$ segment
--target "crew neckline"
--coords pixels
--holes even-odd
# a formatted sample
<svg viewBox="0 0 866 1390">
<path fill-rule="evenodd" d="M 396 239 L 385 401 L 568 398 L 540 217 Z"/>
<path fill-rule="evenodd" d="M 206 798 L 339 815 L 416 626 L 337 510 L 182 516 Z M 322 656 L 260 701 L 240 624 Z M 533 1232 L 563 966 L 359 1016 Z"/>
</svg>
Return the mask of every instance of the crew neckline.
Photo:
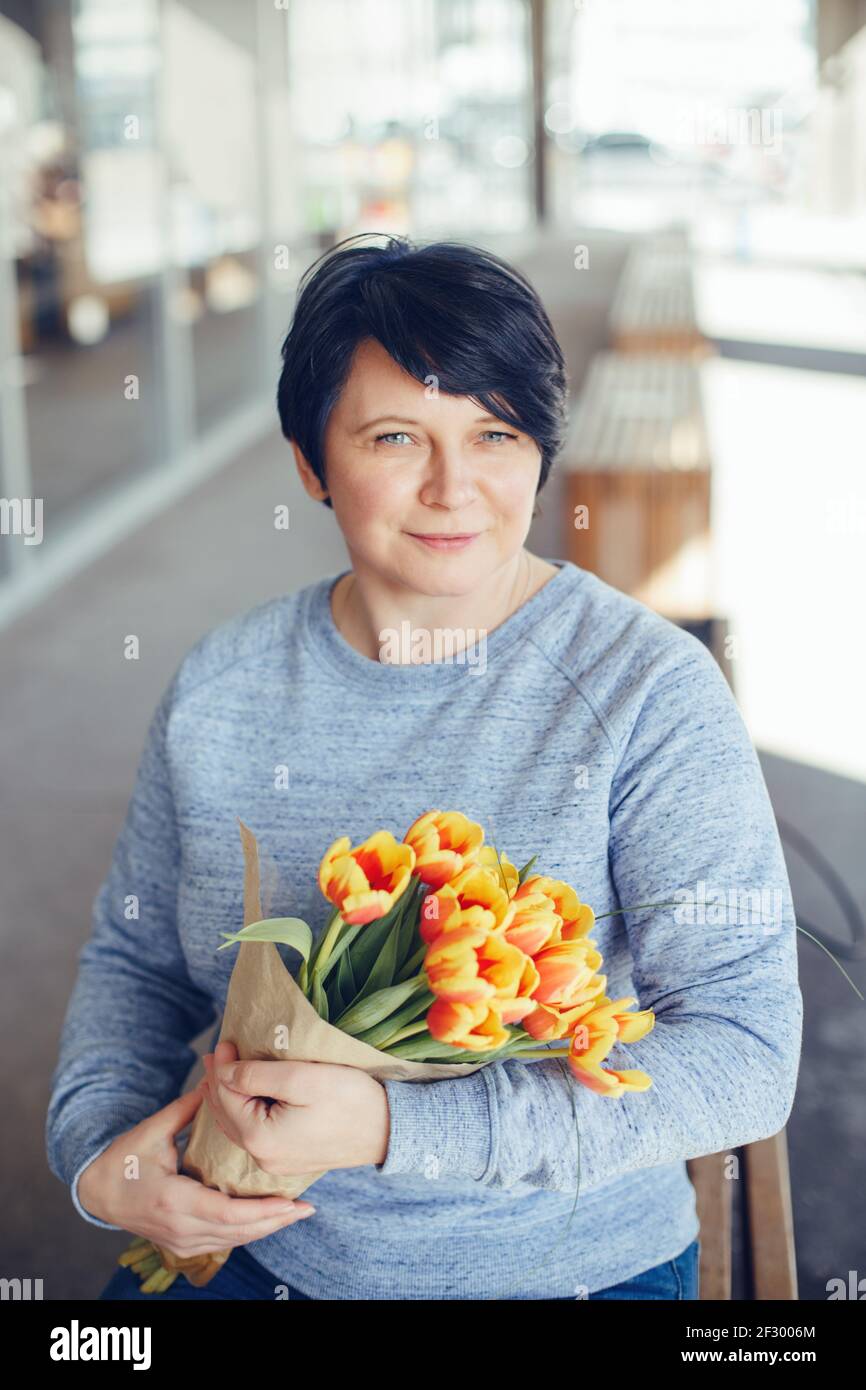
<svg viewBox="0 0 866 1390">
<path fill-rule="evenodd" d="M 314 656 L 336 674 L 353 684 L 380 689 L 437 690 L 481 672 L 468 661 L 444 661 L 403 665 L 378 662 L 361 654 L 349 643 L 336 626 L 331 609 L 331 594 L 337 582 L 352 571 L 345 569 L 310 586 L 305 591 L 301 623 L 304 640 Z M 586 572 L 572 562 L 541 556 L 546 562 L 555 566 L 557 571 L 543 586 L 494 629 L 486 633 L 484 658 L 486 667 L 497 660 L 535 625 L 546 617 L 574 592 Z"/>
</svg>

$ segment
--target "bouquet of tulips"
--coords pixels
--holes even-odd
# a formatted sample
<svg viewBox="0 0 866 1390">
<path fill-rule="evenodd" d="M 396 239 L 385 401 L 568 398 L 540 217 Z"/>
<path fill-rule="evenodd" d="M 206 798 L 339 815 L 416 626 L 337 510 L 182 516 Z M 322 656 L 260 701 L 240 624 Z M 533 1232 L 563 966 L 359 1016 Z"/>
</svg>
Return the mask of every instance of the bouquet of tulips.
<svg viewBox="0 0 866 1390">
<path fill-rule="evenodd" d="M 537 855 L 520 869 L 486 839 L 483 828 L 461 813 L 432 811 L 419 816 L 400 841 L 381 829 L 355 848 L 347 836 L 335 840 L 321 861 L 317 883 L 333 910 L 316 944 L 309 926 L 299 918 L 261 918 L 259 850 L 252 832 L 239 820 L 245 865 L 243 929 L 224 935 L 222 950 L 238 945 L 219 1037 L 234 1044 L 240 1058 L 314 1060 L 361 1067 L 380 1080 L 418 1081 L 467 1074 L 495 1060 L 565 1058 L 573 1080 L 606 1097 L 648 1089 L 652 1079 L 642 1071 L 608 1069 L 602 1065 L 615 1043 L 634 1043 L 650 1031 L 656 1021 L 651 1010 L 630 1012 L 636 998 L 606 998 L 601 955 L 589 935 L 597 918 L 569 884 L 532 872 Z M 284 1177 L 266 1173 L 221 1131 L 204 1100 L 193 1123 L 181 1171 L 234 1196 L 298 1196 L 323 1173 Z M 197 1287 L 209 1282 L 231 1251 L 182 1258 L 138 1238 L 119 1260 L 139 1272 L 145 1292 L 162 1292 L 181 1271 Z M 296 981 L 279 955 L 277 943 L 293 949 L 301 961 Z"/>
</svg>

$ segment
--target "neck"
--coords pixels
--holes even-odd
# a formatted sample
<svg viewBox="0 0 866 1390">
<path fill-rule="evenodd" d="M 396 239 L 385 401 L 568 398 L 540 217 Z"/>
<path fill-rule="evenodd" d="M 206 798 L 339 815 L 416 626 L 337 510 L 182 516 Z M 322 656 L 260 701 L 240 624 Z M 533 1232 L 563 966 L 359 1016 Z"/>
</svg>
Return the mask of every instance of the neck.
<svg viewBox="0 0 866 1390">
<path fill-rule="evenodd" d="M 408 621 L 412 630 L 448 630 L 454 633 L 454 651 L 460 650 L 477 639 L 479 632 L 492 632 L 547 582 L 557 569 L 524 549 L 466 594 L 430 596 L 397 584 L 390 584 L 353 557 L 353 570 L 336 586 L 332 596 L 332 612 L 337 629 L 353 647 L 371 660 L 379 661 L 383 633 L 388 629 L 399 631 L 402 623 Z"/>
</svg>

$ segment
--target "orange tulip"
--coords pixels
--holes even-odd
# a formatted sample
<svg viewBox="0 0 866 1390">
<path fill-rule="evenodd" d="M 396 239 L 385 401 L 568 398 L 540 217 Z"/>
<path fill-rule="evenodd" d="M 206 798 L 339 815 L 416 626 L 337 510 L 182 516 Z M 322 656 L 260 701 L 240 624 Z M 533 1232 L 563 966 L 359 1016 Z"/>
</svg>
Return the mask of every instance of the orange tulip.
<svg viewBox="0 0 866 1390">
<path fill-rule="evenodd" d="M 433 889 L 439 888 L 450 881 L 466 867 L 477 859 L 484 837 L 483 828 L 459 812 L 443 812 L 435 810 L 426 813 L 415 821 L 405 835 L 404 842 L 412 846 L 416 856 L 414 874 Z"/>
<path fill-rule="evenodd" d="M 514 909 L 511 920 L 504 933 L 510 943 L 519 947 L 529 955 L 534 956 L 549 942 L 557 939 L 561 921 L 550 898 L 542 892 L 534 892 L 523 883 L 517 890 L 511 901 Z"/>
<path fill-rule="evenodd" d="M 549 944 L 555 941 L 575 941 L 588 936 L 595 922 L 594 910 L 587 904 L 583 904 L 574 889 L 564 882 L 541 875 L 529 875 L 518 892 L 529 895 L 544 894 L 560 921 L 559 931 Z"/>
<path fill-rule="evenodd" d="M 592 944 L 579 941 L 561 942 L 538 951 L 533 957 L 539 976 L 539 986 L 534 996 L 538 1003 L 567 1007 L 575 1002 L 575 996 L 589 985 L 597 969 L 602 963 L 602 957 Z"/>
<path fill-rule="evenodd" d="M 496 884 L 504 888 L 509 897 L 513 897 L 519 885 L 519 870 L 508 858 L 506 854 L 498 853 L 493 845 L 482 845 L 477 858 L 477 863 L 491 874 Z M 503 875 L 505 880 L 503 884 Z"/>
<path fill-rule="evenodd" d="M 415 861 L 415 850 L 409 845 L 397 842 L 388 831 L 378 831 L 353 850 L 349 837 L 341 837 L 332 844 L 321 861 L 318 877 L 319 886 L 324 896 L 339 909 L 342 920 L 348 924 L 366 924 L 382 917 L 392 908 L 408 886 Z"/>
<path fill-rule="evenodd" d="M 467 926 L 489 930 L 505 930 L 513 915 L 513 909 L 505 892 L 486 870 L 476 865 L 471 865 L 435 893 L 428 894 L 423 903 L 419 923 L 419 932 L 422 939 L 430 945 L 442 931 Z"/>
<path fill-rule="evenodd" d="M 480 1001 L 473 1003 L 451 1002 L 444 999 L 437 999 L 427 1012 L 427 1027 L 432 1037 L 441 1042 L 475 1051 L 488 1051 L 504 1045 L 509 1040 L 509 1034 L 502 1024 L 502 1019 L 494 1001 Z"/>
<path fill-rule="evenodd" d="M 531 1036 L 540 1041 L 556 1040 L 570 1034 L 583 1017 L 596 1005 L 599 996 L 604 994 L 607 983 L 607 976 L 595 974 L 588 982 L 584 989 L 576 992 L 568 1005 L 538 1004 L 535 1010 L 522 1020 L 522 1027 Z"/>
<path fill-rule="evenodd" d="M 486 1002 L 496 1007 L 502 1022 L 513 1023 L 519 1021 L 536 1008 L 531 996 L 538 983 L 538 974 L 531 959 L 506 941 L 498 932 L 467 924 L 440 932 L 425 954 L 424 968 L 429 988 L 439 999 L 450 1003 L 471 1004 Z"/>
<path fill-rule="evenodd" d="M 608 1069 L 601 1065 L 617 1040 L 636 1041 L 654 1027 L 655 1015 L 650 1009 L 631 1014 L 626 1012 L 627 1007 L 637 1002 L 635 998 L 623 998 L 613 1001 L 603 998 L 578 1023 L 574 1030 L 569 1050 L 568 1063 L 573 1075 L 579 1082 L 598 1094 L 615 1097 L 627 1091 L 644 1091 L 652 1085 L 651 1079 L 645 1072 L 635 1069 L 628 1070 Z"/>
</svg>

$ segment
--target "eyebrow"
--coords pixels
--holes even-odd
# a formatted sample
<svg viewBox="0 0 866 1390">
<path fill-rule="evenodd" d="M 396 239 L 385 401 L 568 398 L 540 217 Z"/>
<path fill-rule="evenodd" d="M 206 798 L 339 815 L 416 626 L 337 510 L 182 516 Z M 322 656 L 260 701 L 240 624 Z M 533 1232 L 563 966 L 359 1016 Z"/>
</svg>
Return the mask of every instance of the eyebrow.
<svg viewBox="0 0 866 1390">
<path fill-rule="evenodd" d="M 423 424 L 417 420 L 391 415 L 386 415 L 369 421 L 359 427 L 358 432 L 372 427 L 378 424 L 386 422 L 413 425 Z M 506 423 L 498 417 L 488 414 L 477 417 L 472 423 L 480 423 L 493 422 L 499 424 Z"/>
</svg>

